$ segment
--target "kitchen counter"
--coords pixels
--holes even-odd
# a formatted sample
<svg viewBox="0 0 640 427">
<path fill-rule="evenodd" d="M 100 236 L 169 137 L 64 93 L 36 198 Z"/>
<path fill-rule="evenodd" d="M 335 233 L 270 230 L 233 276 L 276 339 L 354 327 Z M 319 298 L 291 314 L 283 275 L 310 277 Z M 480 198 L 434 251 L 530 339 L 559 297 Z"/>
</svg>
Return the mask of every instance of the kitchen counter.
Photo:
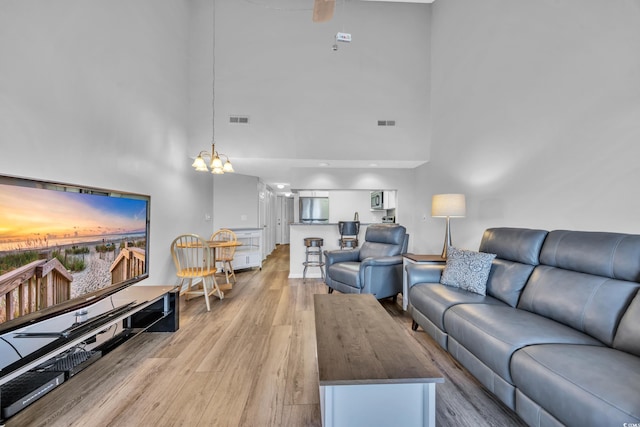
<svg viewBox="0 0 640 427">
<path fill-rule="evenodd" d="M 318 226 L 324 226 L 329 225 L 337 227 L 338 223 L 337 222 L 333 223 L 334 222 L 328 223 L 304 223 L 299 222 L 295 223 L 291 223 L 290 225 L 293 226 L 305 226 L 309 225 Z M 367 226 L 372 224 L 374 223 L 370 223 L 360 222 L 361 227 L 363 226 Z"/>
</svg>

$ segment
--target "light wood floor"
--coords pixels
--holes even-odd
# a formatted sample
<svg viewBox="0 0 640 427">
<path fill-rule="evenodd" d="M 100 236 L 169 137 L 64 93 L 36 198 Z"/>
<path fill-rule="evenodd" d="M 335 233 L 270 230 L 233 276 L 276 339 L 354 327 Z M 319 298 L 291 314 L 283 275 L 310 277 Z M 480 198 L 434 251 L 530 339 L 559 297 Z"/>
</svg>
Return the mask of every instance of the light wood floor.
<svg viewBox="0 0 640 427">
<path fill-rule="evenodd" d="M 181 303 L 180 330 L 174 333 L 144 333 L 118 348 L 8 421 L 6 427 L 41 426 L 175 426 L 321 426 L 316 363 L 313 293 L 326 293 L 326 286 L 318 280 L 288 279 L 289 247 L 282 244 L 268 257 L 262 270 L 253 270 L 237 273 L 238 283 L 230 290 L 226 290 L 224 301 L 213 297 L 211 311 L 207 313 L 202 297 Z M 437 386 L 437 424 L 441 426 L 524 426 L 515 415 L 494 398 L 422 331 L 411 332 L 411 319 L 401 310 L 401 303 L 388 300 L 383 305 L 407 335 L 413 337 L 443 373 L 446 382 Z"/>
</svg>

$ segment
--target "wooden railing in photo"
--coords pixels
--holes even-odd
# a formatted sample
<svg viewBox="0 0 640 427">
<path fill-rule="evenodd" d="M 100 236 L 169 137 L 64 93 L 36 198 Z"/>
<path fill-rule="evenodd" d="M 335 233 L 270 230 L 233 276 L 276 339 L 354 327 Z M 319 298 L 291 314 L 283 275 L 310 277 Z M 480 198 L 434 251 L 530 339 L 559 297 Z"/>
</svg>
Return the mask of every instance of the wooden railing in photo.
<svg viewBox="0 0 640 427">
<path fill-rule="evenodd" d="M 111 284 L 119 283 L 142 274 L 145 272 L 146 253 L 144 249 L 133 247 L 129 247 L 127 248 L 123 248 L 110 267 L 111 279 Z"/>
<path fill-rule="evenodd" d="M 35 261 L 4 274 L 0 276 L 0 323 L 65 301 L 70 300 L 72 276 L 58 259 L 54 258 L 50 260 L 41 260 Z"/>
</svg>

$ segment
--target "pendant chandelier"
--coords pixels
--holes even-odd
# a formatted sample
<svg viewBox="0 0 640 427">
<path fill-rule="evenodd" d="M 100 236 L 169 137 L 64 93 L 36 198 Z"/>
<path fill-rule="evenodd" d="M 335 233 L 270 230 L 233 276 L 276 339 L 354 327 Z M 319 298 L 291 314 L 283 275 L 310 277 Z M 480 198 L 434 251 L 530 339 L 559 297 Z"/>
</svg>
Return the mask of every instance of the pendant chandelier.
<svg viewBox="0 0 640 427">
<path fill-rule="evenodd" d="M 192 165 L 196 171 L 206 172 L 210 169 L 212 174 L 223 174 L 227 172 L 231 173 L 235 171 L 227 155 L 218 153 L 215 149 L 215 143 L 212 143 L 211 152 L 204 150 L 199 153 Z M 226 159 L 224 164 L 219 156 L 222 156 Z M 209 158 L 209 166 L 207 166 L 206 158 Z"/>
<path fill-rule="evenodd" d="M 227 172 L 232 173 L 234 170 L 228 156 L 217 152 L 215 148 L 215 31 L 215 0 L 213 0 L 213 13 L 212 60 L 212 123 L 212 142 L 211 153 L 203 149 L 197 156 L 192 165 L 196 171 L 207 172 L 210 168 L 212 174 L 223 174 Z M 224 164 L 221 158 L 221 156 L 225 158 Z M 205 159 L 208 159 L 209 165 L 208 167 Z"/>
</svg>

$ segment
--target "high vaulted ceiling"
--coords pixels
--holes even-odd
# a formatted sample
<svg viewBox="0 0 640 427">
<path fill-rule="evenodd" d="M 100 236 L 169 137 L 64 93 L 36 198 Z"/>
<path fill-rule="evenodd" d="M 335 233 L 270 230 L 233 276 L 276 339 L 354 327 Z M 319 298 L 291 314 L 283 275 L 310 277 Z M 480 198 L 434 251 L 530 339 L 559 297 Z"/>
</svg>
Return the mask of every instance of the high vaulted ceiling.
<svg viewBox="0 0 640 427">
<path fill-rule="evenodd" d="M 326 23 L 312 23 L 312 0 L 306 0 L 306 8 L 300 6 L 300 0 L 243 0 L 231 2 L 217 1 L 215 13 L 215 130 L 216 148 L 229 156 L 237 173 L 257 176 L 270 185 L 285 184 L 285 191 L 292 185 L 293 171 L 300 168 L 414 168 L 428 161 L 430 149 L 429 50 L 430 5 L 424 4 L 354 0 L 338 1 L 333 19 Z M 212 61 L 207 38 L 214 36 L 202 17 L 200 49 L 202 54 L 191 61 L 200 72 L 192 95 L 196 133 L 193 138 L 193 155 L 206 147 L 211 134 L 211 94 L 196 88 L 211 88 L 211 78 L 205 71 Z M 351 43 L 336 41 L 337 31 L 352 34 Z M 248 124 L 231 123 L 231 117 L 248 117 Z"/>
</svg>

